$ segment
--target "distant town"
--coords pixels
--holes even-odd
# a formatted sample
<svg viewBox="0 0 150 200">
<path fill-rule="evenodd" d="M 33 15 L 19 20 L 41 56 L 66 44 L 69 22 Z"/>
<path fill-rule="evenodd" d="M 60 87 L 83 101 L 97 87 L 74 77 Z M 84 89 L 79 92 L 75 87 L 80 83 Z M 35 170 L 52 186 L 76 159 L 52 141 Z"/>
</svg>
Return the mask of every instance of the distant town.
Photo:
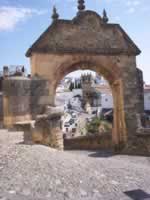
<svg viewBox="0 0 150 200">
<path fill-rule="evenodd" d="M 64 136 L 68 138 L 81 136 L 89 134 L 89 132 L 86 128 L 91 121 L 96 118 L 101 118 L 106 121 L 112 125 L 113 119 L 113 98 L 111 90 L 107 81 L 102 77 L 95 73 L 89 73 L 83 72 L 80 77 L 76 77 L 66 76 L 60 83 L 57 88 L 56 92 L 55 105 L 60 106 L 64 109 L 64 115 L 62 118 L 62 128 Z M 150 85 L 144 84 L 144 104 L 145 114 L 149 120 L 150 118 Z"/>
</svg>

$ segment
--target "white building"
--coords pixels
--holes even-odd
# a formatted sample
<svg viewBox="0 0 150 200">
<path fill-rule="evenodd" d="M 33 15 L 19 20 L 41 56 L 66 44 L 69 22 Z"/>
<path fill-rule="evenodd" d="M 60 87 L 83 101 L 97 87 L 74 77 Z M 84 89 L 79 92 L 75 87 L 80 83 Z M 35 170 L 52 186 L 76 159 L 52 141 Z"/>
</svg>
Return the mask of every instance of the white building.
<svg viewBox="0 0 150 200">
<path fill-rule="evenodd" d="M 78 95 L 82 97 L 83 94 L 82 89 L 73 89 L 72 92 L 73 92 L 73 96 L 78 96 Z"/>
<path fill-rule="evenodd" d="M 62 118 L 62 131 L 65 137 L 69 138 L 77 136 L 76 135 L 78 123 L 77 121 L 78 117 L 78 114 L 75 112 L 66 112 L 64 116 Z"/>
<path fill-rule="evenodd" d="M 103 108 L 106 109 L 112 109 L 113 107 L 113 97 L 110 89 L 108 85 L 99 85 L 95 87 L 100 90 L 98 91 L 100 91 L 102 95 L 101 96 L 101 104 L 103 110 Z M 145 85 L 144 88 L 144 110 L 146 111 L 150 111 L 150 85 Z"/>
<path fill-rule="evenodd" d="M 96 84 L 96 88 L 101 94 L 101 108 L 104 109 L 112 109 L 113 107 L 113 98 L 111 90 L 108 83 L 106 81 L 106 84 L 103 80 L 103 82 L 97 85 Z"/>
<path fill-rule="evenodd" d="M 101 104 L 102 110 L 103 108 L 106 109 L 112 109 L 113 107 L 113 97 L 111 93 L 103 93 L 101 96 Z"/>
</svg>

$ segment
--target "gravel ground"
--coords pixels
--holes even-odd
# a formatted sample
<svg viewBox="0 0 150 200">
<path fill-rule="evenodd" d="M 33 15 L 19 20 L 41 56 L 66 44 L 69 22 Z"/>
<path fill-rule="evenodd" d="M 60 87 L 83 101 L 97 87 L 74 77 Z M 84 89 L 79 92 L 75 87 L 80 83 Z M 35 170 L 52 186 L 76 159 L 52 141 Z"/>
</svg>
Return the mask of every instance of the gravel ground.
<svg viewBox="0 0 150 200">
<path fill-rule="evenodd" d="M 20 132 L 8 132 L 2 129 L 0 132 L 0 200 L 144 200 L 150 199 L 150 159 L 145 157 L 125 156 L 117 155 L 112 155 L 108 152 L 75 151 L 60 152 L 56 150 L 40 145 L 26 145 L 21 143 L 23 139 L 23 134 Z"/>
</svg>

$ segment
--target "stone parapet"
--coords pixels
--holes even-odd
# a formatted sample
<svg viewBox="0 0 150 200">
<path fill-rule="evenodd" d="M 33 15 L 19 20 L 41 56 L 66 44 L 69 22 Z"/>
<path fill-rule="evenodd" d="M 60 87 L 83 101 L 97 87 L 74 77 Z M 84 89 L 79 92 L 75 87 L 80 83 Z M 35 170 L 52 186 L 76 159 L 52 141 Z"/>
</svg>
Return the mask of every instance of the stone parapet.
<svg viewBox="0 0 150 200">
<path fill-rule="evenodd" d="M 64 140 L 64 148 L 68 150 L 113 150 L 113 148 L 112 137 L 110 133 L 105 133 L 102 135 L 97 135 L 83 136 L 75 138 L 65 139 Z"/>
</svg>

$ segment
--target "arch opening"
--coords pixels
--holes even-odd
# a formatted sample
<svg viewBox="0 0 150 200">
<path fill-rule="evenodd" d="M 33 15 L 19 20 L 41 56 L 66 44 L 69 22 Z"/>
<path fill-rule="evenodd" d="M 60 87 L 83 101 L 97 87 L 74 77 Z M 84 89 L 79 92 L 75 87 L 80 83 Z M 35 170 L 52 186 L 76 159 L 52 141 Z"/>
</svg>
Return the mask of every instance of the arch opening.
<svg viewBox="0 0 150 200">
<path fill-rule="evenodd" d="M 110 148 L 117 144 L 121 141 L 120 132 L 123 125 L 120 112 L 122 111 L 118 109 L 118 103 L 117 99 L 120 91 L 119 92 L 120 83 L 118 84 L 116 80 L 116 73 L 110 73 L 108 69 L 100 66 L 98 71 L 96 66 L 89 62 L 82 62 L 80 63 L 74 64 L 70 67 L 66 67 L 63 71 L 59 71 L 59 77 L 56 82 L 55 89 L 55 105 L 60 106 L 64 105 L 64 109 L 65 113 L 62 119 L 62 131 L 65 138 L 77 138 L 76 139 L 74 144 L 74 139 L 69 144 L 73 144 L 68 148 L 78 148 L 83 149 L 88 147 L 89 149 L 96 148 Z M 93 141 L 89 142 L 89 139 L 84 141 L 83 136 L 95 136 L 103 136 L 107 138 L 101 141 L 97 141 L 99 145 L 90 146 L 89 144 L 94 143 Z M 94 80 L 94 84 L 89 81 L 85 85 L 82 80 L 90 79 L 89 77 Z M 78 78 L 70 78 L 74 73 L 78 74 Z M 94 107 L 91 106 L 94 101 L 98 104 Z M 100 79 L 98 84 L 95 81 L 99 77 Z M 97 127 L 91 128 L 95 123 Z M 97 94 L 97 98 L 92 94 Z M 75 111 L 78 106 L 79 111 Z M 65 142 L 66 146 L 70 146 Z M 77 106 L 72 105 L 77 103 Z M 79 120 L 75 120 L 76 117 Z M 82 125 L 81 125 L 80 121 L 82 121 Z M 59 100 L 62 101 L 60 104 Z M 67 83 L 69 83 L 67 87 Z M 88 99 L 88 95 L 90 96 Z M 99 138 L 95 138 L 98 140 Z"/>
<path fill-rule="evenodd" d="M 60 82 L 67 74 L 72 72 L 76 70 L 90 70 L 94 71 L 99 75 L 103 76 L 108 82 L 112 92 L 113 102 L 113 119 L 112 140 L 112 144 L 117 148 L 122 145 L 126 143 L 127 139 L 127 134 L 126 121 L 125 117 L 126 115 L 124 107 L 125 103 L 124 100 L 124 91 L 125 84 L 123 74 L 124 70 L 122 66 L 125 65 L 124 61 L 124 57 L 114 56 L 107 56 L 102 55 L 100 56 L 96 55 L 82 54 L 68 54 L 63 56 L 61 55 L 44 55 L 38 54 L 36 58 L 37 62 L 40 59 L 39 65 L 36 65 L 36 70 L 33 66 L 33 74 L 37 71 L 40 71 L 40 75 L 44 78 L 48 80 L 49 84 L 48 104 L 48 105 L 55 106 L 55 99 L 56 91 L 57 87 Z M 42 65 L 43 63 L 44 69 L 43 71 Z"/>
</svg>

